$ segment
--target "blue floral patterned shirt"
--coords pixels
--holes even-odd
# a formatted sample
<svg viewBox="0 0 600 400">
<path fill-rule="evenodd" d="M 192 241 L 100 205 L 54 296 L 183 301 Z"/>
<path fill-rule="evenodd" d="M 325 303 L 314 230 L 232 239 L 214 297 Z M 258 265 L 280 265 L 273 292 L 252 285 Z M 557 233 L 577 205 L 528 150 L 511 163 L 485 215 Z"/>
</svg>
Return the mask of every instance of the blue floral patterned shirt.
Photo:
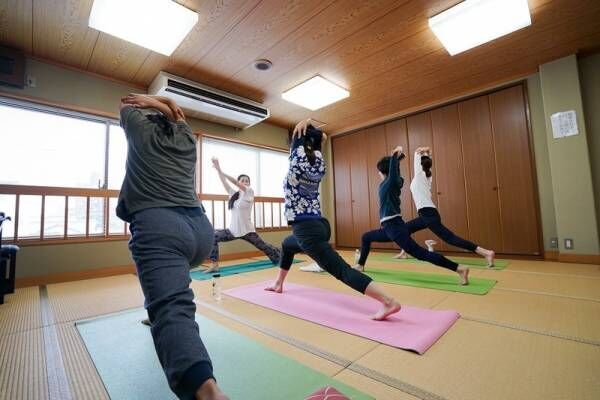
<svg viewBox="0 0 600 400">
<path fill-rule="evenodd" d="M 316 159 L 313 165 L 310 164 L 306 155 L 304 147 L 304 137 L 293 141 L 289 161 L 289 170 L 284 182 L 285 202 L 285 215 L 289 223 L 305 220 L 321 218 L 321 212 L 319 196 L 319 184 L 326 171 L 326 166 L 321 151 L 315 149 L 314 152 Z"/>
</svg>

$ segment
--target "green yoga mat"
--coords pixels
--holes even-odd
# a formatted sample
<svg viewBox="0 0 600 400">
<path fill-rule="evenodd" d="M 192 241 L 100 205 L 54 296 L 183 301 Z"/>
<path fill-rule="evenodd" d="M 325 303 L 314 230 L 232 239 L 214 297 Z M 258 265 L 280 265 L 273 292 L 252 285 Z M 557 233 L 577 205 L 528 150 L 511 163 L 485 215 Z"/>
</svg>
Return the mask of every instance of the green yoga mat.
<svg viewBox="0 0 600 400">
<path fill-rule="evenodd" d="M 368 268 L 364 272 L 376 281 L 394 284 L 442 290 L 472 294 L 485 295 L 496 284 L 495 280 L 486 279 L 471 277 L 469 279 L 469 285 L 464 286 L 459 284 L 457 275 L 442 275 L 427 273 L 423 273 L 408 271 L 392 270 L 374 269 Z"/>
<path fill-rule="evenodd" d="M 232 399 L 256 400 L 275 399 L 301 400 L 322 387 L 329 385 L 334 387 L 352 399 L 365 400 L 372 398 L 348 386 L 282 355 L 244 336 L 200 315 L 196 315 L 202 338 L 210 354 L 213 363 L 214 373 L 222 390 Z M 76 326 L 80 333 L 111 400 L 167 400 L 176 398 L 169 388 L 155 351 L 149 327 L 139 322 L 148 316 L 143 308 L 95 319 L 77 322 Z"/>
<path fill-rule="evenodd" d="M 446 257 L 457 263 L 467 265 L 471 267 L 481 269 L 500 270 L 504 269 L 508 266 L 509 262 L 508 260 L 504 260 L 496 259 L 493 268 L 488 268 L 485 260 L 483 259 L 464 257 Z M 382 254 L 375 254 L 368 257 L 375 260 L 382 261 L 391 261 L 405 263 L 427 263 L 427 262 L 412 258 L 402 259 L 395 259 L 392 255 Z"/>
<path fill-rule="evenodd" d="M 204 273 L 204 271 L 194 271 L 190 273 L 192 279 L 199 280 L 207 280 L 212 278 L 214 274 L 220 273 L 221 277 L 226 276 L 259 270 L 271 268 L 278 266 L 269 260 L 260 260 L 258 261 L 234 265 L 225 267 L 221 267 L 219 271 L 214 273 Z M 293 263 L 298 263 L 303 262 L 303 260 L 294 260 Z"/>
</svg>

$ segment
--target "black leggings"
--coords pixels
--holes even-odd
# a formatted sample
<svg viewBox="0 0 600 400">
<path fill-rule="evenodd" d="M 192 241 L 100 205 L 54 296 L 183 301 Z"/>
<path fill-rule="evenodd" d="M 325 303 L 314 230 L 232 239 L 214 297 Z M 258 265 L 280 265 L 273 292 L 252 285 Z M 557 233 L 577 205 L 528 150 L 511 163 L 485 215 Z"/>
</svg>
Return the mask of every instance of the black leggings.
<svg viewBox="0 0 600 400">
<path fill-rule="evenodd" d="M 408 228 L 400 216 L 382 223 L 382 228 L 377 230 L 369 231 L 362 236 L 362 241 L 360 255 L 359 264 L 364 266 L 370 250 L 371 242 L 394 242 L 412 256 L 420 260 L 424 260 L 439 266 L 453 271 L 457 270 L 458 264 L 435 252 L 430 252 L 417 244 L 411 237 Z"/>
<path fill-rule="evenodd" d="M 293 261 L 294 255 L 301 252 L 305 253 L 317 262 L 318 265 L 336 278 L 359 292 L 364 294 L 367 286 L 371 283 L 372 279 L 366 275 L 350 267 L 336 251 L 331 246 L 328 241 L 331 235 L 331 231 L 329 223 L 326 219 L 312 219 L 293 223 L 292 228 L 293 234 L 287 237 L 282 244 L 282 255 L 280 267 L 285 270 L 289 270 Z"/>
<path fill-rule="evenodd" d="M 442 224 L 441 217 L 436 208 L 430 207 L 426 207 L 418 210 L 419 217 L 416 218 L 406 223 L 407 228 L 411 234 L 424 229 L 428 228 L 436 235 L 445 242 L 451 245 L 473 252 L 475 252 L 477 245 L 469 241 L 463 239 L 456 235 Z"/>
</svg>

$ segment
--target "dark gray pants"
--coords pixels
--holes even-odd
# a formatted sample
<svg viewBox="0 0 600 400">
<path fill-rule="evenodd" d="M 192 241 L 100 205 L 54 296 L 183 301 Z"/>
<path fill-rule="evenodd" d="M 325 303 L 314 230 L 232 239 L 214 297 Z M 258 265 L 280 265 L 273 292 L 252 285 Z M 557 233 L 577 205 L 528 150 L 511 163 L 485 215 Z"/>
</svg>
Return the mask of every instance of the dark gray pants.
<svg viewBox="0 0 600 400">
<path fill-rule="evenodd" d="M 318 265 L 336 278 L 357 291 L 364 294 L 367 287 L 371 282 L 372 278 L 350 267 L 344 260 L 331 246 L 328 242 L 331 236 L 331 229 L 328 221 L 324 218 L 320 219 L 314 219 L 295 222 L 292 225 L 293 234 L 284 239 L 282 246 L 283 251 L 280 266 L 283 270 L 289 270 L 293 262 L 294 255 L 301 252 L 305 253 L 318 263 Z"/>
<path fill-rule="evenodd" d="M 145 304 L 151 324 L 151 332 L 157 354 L 171 388 L 180 399 L 193 399 L 196 391 L 206 380 L 213 377 L 211 360 L 199 334 L 199 328 L 195 320 L 196 307 L 193 292 L 189 286 L 191 282 L 189 273 L 190 265 L 196 265 L 206 258 L 211 248 L 213 240 L 213 230 L 212 226 L 200 208 L 170 207 L 168 208 L 151 208 L 137 212 L 132 217 L 130 229 L 132 235 L 129 247 L 136 265 L 138 275 L 145 298 Z M 148 366 L 140 365 L 140 369 Z"/>
<path fill-rule="evenodd" d="M 209 259 L 214 262 L 218 261 L 219 257 L 219 243 L 231 241 L 238 239 L 244 240 L 263 252 L 270 260 L 274 264 L 279 264 L 281 256 L 281 250 L 264 241 L 256 232 L 250 232 L 243 236 L 239 237 L 234 236 L 229 229 L 224 229 L 222 230 L 215 230 L 215 233 L 213 246 Z"/>
</svg>

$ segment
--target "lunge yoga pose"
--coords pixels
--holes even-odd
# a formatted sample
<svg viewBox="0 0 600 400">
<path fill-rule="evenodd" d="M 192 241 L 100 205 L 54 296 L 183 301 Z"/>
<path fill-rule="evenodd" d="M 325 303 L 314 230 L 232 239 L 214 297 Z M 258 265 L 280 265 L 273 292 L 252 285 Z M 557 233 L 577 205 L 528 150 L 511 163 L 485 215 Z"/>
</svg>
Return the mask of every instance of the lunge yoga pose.
<svg viewBox="0 0 600 400">
<path fill-rule="evenodd" d="M 432 163 L 431 151 L 429 147 L 422 147 L 415 150 L 414 158 L 414 176 L 410 186 L 413 200 L 418 212 L 418 217 L 406 223 L 410 234 L 428 228 L 446 243 L 475 253 L 485 258 L 489 268 L 493 267 L 495 252 L 481 247 L 454 234 L 453 232 L 443 225 L 440 214 L 432 200 L 431 190 L 432 178 Z M 431 246 L 436 243 L 433 241 L 425 241 L 429 248 L 428 242 L 432 242 Z"/>
<path fill-rule="evenodd" d="M 126 172 L 119 196 L 117 216 L 130 223 L 131 238 L 129 244 L 145 299 L 145 307 L 148 313 L 155 349 L 172 391 L 181 399 L 228 400 L 215 383 L 211 361 L 199 334 L 199 328 L 195 320 L 196 307 L 193 293 L 189 286 L 191 281 L 189 273 L 190 266 L 201 262 L 209 253 L 213 240 L 213 229 L 198 201 L 194 185 L 197 139 L 188 125 L 180 108 L 169 98 L 131 94 L 121 99 L 120 109 L 121 121 L 128 144 Z"/>
<path fill-rule="evenodd" d="M 319 266 L 347 285 L 360 292 L 379 301 L 382 307 L 371 317 L 376 320 L 383 320 L 400 310 L 400 304 L 384 293 L 381 289 L 370 277 L 350 267 L 331 246 L 328 241 L 331 234 L 329 222 L 321 216 L 319 196 L 319 184 L 325 173 L 325 164 L 321 151 L 321 142 L 326 140 L 326 136 L 319 130 L 310 125 L 310 119 L 297 124 L 294 131 L 290 154 L 289 170 L 284 182 L 285 194 L 285 214 L 289 223 L 292 227 L 293 234 L 284 240 L 282 246 L 282 257 L 278 276 L 276 282 L 264 290 L 281 293 L 295 253 L 304 252 L 316 261 Z"/>
<path fill-rule="evenodd" d="M 279 264 L 281 254 L 281 250 L 265 242 L 256 232 L 254 225 L 251 220 L 251 215 L 254 204 L 254 192 L 250 185 L 250 179 L 248 175 L 239 175 L 237 179 L 223 172 L 217 158 L 212 158 L 213 166 L 217 171 L 220 179 L 225 189 L 230 196 L 228 203 L 228 208 L 231 213 L 231 221 L 228 229 L 219 230 L 215 230 L 215 235 L 213 247 L 210 257 L 213 265 L 204 272 L 209 273 L 218 271 L 219 243 L 240 239 L 250 243 L 267 255 L 273 264 Z M 235 186 L 234 190 L 231 185 Z"/>
<path fill-rule="evenodd" d="M 444 268 L 458 272 L 460 285 L 467 285 L 469 269 L 450 260 L 438 253 L 429 251 L 421 247 L 411 238 L 408 226 L 401 217 L 400 194 L 405 180 L 400 176 L 399 163 L 404 157 L 401 146 L 397 146 L 392 152 L 391 156 L 382 158 L 377 164 L 377 168 L 382 181 L 379 187 L 380 215 L 381 228 L 363 234 L 359 262 L 352 267 L 362 272 L 370 250 L 370 242 L 394 242 L 411 255 L 419 259 L 424 260 Z"/>
</svg>

